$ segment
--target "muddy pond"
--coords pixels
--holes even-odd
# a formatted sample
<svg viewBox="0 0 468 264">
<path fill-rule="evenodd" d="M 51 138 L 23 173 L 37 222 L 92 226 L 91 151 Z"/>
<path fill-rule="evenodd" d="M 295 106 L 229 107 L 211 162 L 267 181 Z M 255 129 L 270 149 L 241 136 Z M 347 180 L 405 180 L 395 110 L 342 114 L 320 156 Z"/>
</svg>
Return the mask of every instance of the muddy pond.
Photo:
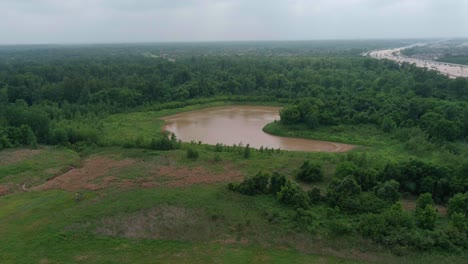
<svg viewBox="0 0 468 264">
<path fill-rule="evenodd" d="M 219 143 L 230 145 L 242 143 L 245 147 L 246 143 L 255 148 L 265 147 L 286 150 L 316 152 L 343 152 L 351 149 L 355 146 L 345 144 L 332 142 L 275 136 L 263 132 L 262 129 L 265 125 L 279 119 L 279 113 L 280 107 L 252 106 L 224 106 L 203 109 L 180 113 L 162 118 L 166 123 L 164 129 L 175 134 L 180 139 L 185 142 L 198 141 L 213 145 Z"/>
</svg>

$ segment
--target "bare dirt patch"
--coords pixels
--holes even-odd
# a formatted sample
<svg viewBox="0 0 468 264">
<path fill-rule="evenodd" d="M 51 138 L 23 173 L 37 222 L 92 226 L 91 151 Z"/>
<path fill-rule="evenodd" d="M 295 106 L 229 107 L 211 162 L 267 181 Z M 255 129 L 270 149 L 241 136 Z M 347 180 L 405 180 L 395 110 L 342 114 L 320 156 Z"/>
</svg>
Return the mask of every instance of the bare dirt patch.
<svg viewBox="0 0 468 264">
<path fill-rule="evenodd" d="M 179 187 L 197 184 L 208 184 L 233 181 L 237 181 L 244 178 L 244 174 L 228 165 L 224 166 L 224 172 L 213 172 L 201 167 L 189 167 L 163 166 L 149 163 L 141 164 L 145 162 L 132 159 L 116 160 L 100 156 L 96 156 L 85 160 L 82 168 L 69 168 L 68 171 L 51 178 L 45 183 L 39 186 L 34 187 L 28 190 L 37 190 L 60 189 L 71 191 L 88 190 L 98 190 L 110 187 L 131 188 L 139 187 L 142 188 L 150 188 L 162 186 L 169 187 Z M 128 179 L 125 175 L 129 174 L 129 170 L 132 178 Z M 144 170 L 140 169 L 143 166 Z"/>
<path fill-rule="evenodd" d="M 101 183 L 91 183 L 95 180 L 100 177 L 106 176 L 110 169 L 121 168 L 129 166 L 136 162 L 132 159 L 116 160 L 104 157 L 93 157 L 85 161 L 82 168 L 73 168 L 64 174 L 58 176 L 51 179 L 44 184 L 33 188 L 35 190 L 62 189 L 72 191 L 76 191 L 84 189 L 96 190 L 108 187 L 114 179 L 116 177 L 106 177 Z"/>
<path fill-rule="evenodd" d="M 117 237 L 136 238 L 173 240 L 192 241 L 196 241 L 211 240 L 215 238 L 219 238 L 225 232 L 220 232 L 224 225 L 221 220 L 213 218 L 202 209 L 197 209 L 178 207 L 166 205 L 162 205 L 157 207 L 140 211 L 129 215 L 119 215 L 105 218 L 100 220 L 95 231 L 98 234 Z"/>
<path fill-rule="evenodd" d="M 0 154 L 0 165 L 3 165 L 15 163 L 29 158 L 38 154 L 42 152 L 42 150 L 34 149 L 20 149 L 16 150 L 11 150 L 1 151 Z"/>
<path fill-rule="evenodd" d="M 239 171 L 228 168 L 225 168 L 225 173 L 216 173 L 209 171 L 202 167 L 186 168 L 187 167 L 179 168 L 167 166 L 162 166 L 157 168 L 153 172 L 153 178 L 156 180 L 163 178 L 167 181 L 166 184 L 170 187 L 177 187 L 198 184 L 204 184 L 224 182 L 235 181 L 240 180 L 244 178 L 244 174 Z"/>
<path fill-rule="evenodd" d="M 0 185 L 0 196 L 8 194 L 9 190 L 10 189 L 6 186 Z"/>
</svg>

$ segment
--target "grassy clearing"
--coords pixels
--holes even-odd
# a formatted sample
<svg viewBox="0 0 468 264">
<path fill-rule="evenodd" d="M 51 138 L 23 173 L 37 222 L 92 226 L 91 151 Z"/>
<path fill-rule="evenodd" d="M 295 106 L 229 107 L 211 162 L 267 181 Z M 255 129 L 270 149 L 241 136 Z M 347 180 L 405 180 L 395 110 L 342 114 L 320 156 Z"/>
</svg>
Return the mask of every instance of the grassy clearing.
<svg viewBox="0 0 468 264">
<path fill-rule="evenodd" d="M 74 201 L 73 194 L 61 191 L 33 192 L 0 197 L 0 223 L 2 227 L 0 233 L 2 242 L 0 248 L 3 263 L 36 263 L 41 261 L 75 263 L 81 262 L 94 263 L 104 263 L 119 259 L 122 263 L 151 262 L 172 263 L 177 260 L 186 263 L 203 263 L 219 261 L 223 263 L 255 262 L 264 263 L 307 263 L 313 261 L 322 261 L 326 263 L 353 263 L 340 258 L 306 254 L 286 248 L 272 251 L 269 247 L 256 243 L 255 239 L 263 240 L 263 235 L 270 226 L 261 216 L 252 198 L 226 192 L 218 187 L 194 187 L 187 189 L 154 189 L 123 191 L 117 190 L 102 194 L 86 193 L 87 199 L 78 203 Z M 152 208 L 179 208 L 187 212 L 204 212 L 203 218 L 195 220 L 203 226 L 214 221 L 220 222 L 215 230 L 199 230 L 187 229 L 188 241 L 168 238 L 162 239 L 141 239 L 109 234 L 105 235 L 99 232 L 108 219 L 113 219 L 122 224 L 130 216 Z M 212 237 L 213 231 L 223 231 L 220 237 Z M 160 227 L 169 224 L 163 221 L 158 223 Z M 179 217 L 175 213 L 170 220 Z M 274 206 L 274 201 L 269 201 L 270 206 Z"/>
<path fill-rule="evenodd" d="M 329 227 L 322 227 L 314 234 L 292 228 L 287 220 L 295 211 L 283 205 L 271 196 L 250 197 L 227 191 L 225 183 L 187 186 L 182 188 L 110 188 L 97 191 L 84 191 L 84 201 L 75 202 L 73 193 L 55 190 L 14 194 L 0 197 L 0 251 L 5 263 L 33 263 L 38 262 L 63 263 L 106 263 L 117 259 L 124 263 L 148 262 L 169 263 L 176 261 L 187 263 L 208 263 L 212 262 L 233 263 L 243 262 L 268 263 L 349 263 L 367 261 L 386 263 L 418 263 L 422 258 L 429 263 L 451 262 L 462 263 L 462 257 L 434 255 L 430 257 L 423 254 L 411 255 L 400 258 L 389 254 L 383 249 L 357 237 L 335 236 L 327 231 Z M 104 156 L 119 160 L 131 157 L 140 161 L 122 171 L 114 171 L 113 175 L 119 178 L 137 179 L 146 175 L 150 166 L 171 166 L 179 168 L 202 167 L 214 171 L 229 168 L 240 169 L 248 176 L 262 168 L 268 171 L 279 169 L 293 178 L 294 170 L 304 159 L 315 159 L 332 164 L 339 161 L 345 154 L 283 152 L 279 154 L 270 154 L 253 151 L 250 159 L 244 159 L 240 153 L 220 152 L 221 161 L 213 162 L 211 146 L 197 144 L 192 146 L 201 152 L 198 160 L 189 160 L 185 155 L 185 150 L 167 151 L 151 151 L 142 149 L 92 148 L 87 150 L 91 156 Z M 313 208 L 316 219 L 328 219 L 329 210 L 321 205 Z M 326 171 L 326 183 L 334 171 L 330 164 Z M 320 183 L 324 189 L 326 184 Z"/>
<path fill-rule="evenodd" d="M 295 210 L 281 204 L 272 196 L 247 196 L 228 191 L 224 182 L 197 183 L 180 187 L 167 186 L 174 179 L 161 177 L 155 179 L 158 187 L 144 188 L 136 186 L 121 188 L 117 185 L 95 191 L 83 190 L 84 200 L 76 203 L 73 192 L 56 190 L 25 192 L 0 196 L 0 253 L 3 263 L 107 263 L 118 261 L 124 263 L 213 263 L 359 263 L 363 262 L 392 263 L 466 263 L 465 255 L 443 255 L 439 253 L 409 253 L 401 257 L 390 254 L 388 250 L 357 236 L 332 233 L 333 226 L 340 224 L 330 208 L 320 205 L 312 207 L 313 218 L 322 224 L 313 232 L 298 229 L 290 220 L 295 215 Z M 14 182 L 19 183 L 35 178 L 38 184 L 68 166 L 78 166 L 88 159 L 95 157 L 104 157 L 117 160 L 134 159 L 136 163 L 117 169 L 110 169 L 105 176 L 113 175 L 117 181 L 123 180 L 138 181 L 153 175 L 155 168 L 168 167 L 187 173 L 192 169 L 201 168 L 214 175 L 222 175 L 237 171 L 247 176 L 262 171 L 269 172 L 280 171 L 293 180 L 297 169 L 305 159 L 323 164 L 324 180 L 317 184 L 301 184 L 304 190 L 316 186 L 325 191 L 333 175 L 336 165 L 351 155 L 365 155 L 370 163 L 383 166 L 382 160 L 391 161 L 403 160 L 413 155 L 403 146 L 369 128 L 355 128 L 348 136 L 345 129 L 325 139 L 327 130 L 320 130 L 315 134 L 298 134 L 294 131 L 287 135 L 364 144 L 365 131 L 374 131 L 369 140 L 373 146 L 357 148 L 349 153 L 316 153 L 294 152 L 268 153 L 253 149 L 249 158 L 245 160 L 242 151 L 214 152 L 214 146 L 184 143 L 181 150 L 161 151 L 133 148 L 109 147 L 82 147 L 80 154 L 68 149 L 44 148 L 40 153 L 17 162 L 0 166 L 0 183 Z M 101 136 L 110 143 L 124 143 L 126 138 L 145 138 L 160 137 L 163 123 L 157 119 L 165 115 L 205 107 L 206 105 L 163 111 L 114 115 L 104 120 L 104 132 Z M 188 159 L 185 152 L 190 147 L 200 152 L 197 160 Z M 434 156 L 426 155 L 425 159 L 441 159 L 440 154 Z"/>
<path fill-rule="evenodd" d="M 383 263 L 417 263 L 423 259 L 428 263 L 439 263 L 443 261 L 462 263 L 462 258 L 436 255 L 429 257 L 425 255 L 411 256 L 400 258 L 390 255 L 384 251 L 376 254 L 374 246 L 355 238 L 349 237 L 338 239 L 331 236 L 326 238 L 288 229 L 287 223 L 270 221 L 264 216 L 275 214 L 279 217 L 293 213 L 291 209 L 283 206 L 271 197 L 249 197 L 226 191 L 225 186 L 194 186 L 186 188 L 133 189 L 129 190 L 117 189 L 98 192 L 85 192 L 85 201 L 75 202 L 73 193 L 56 190 L 16 194 L 0 197 L 0 230 L 2 263 L 36 263 L 40 262 L 61 263 L 106 263 L 118 260 L 123 263 L 145 263 L 149 262 L 168 263 L 180 262 L 187 263 L 210 263 L 214 262 L 229 263 L 359 263 L 369 261 Z M 149 232 L 142 235 L 130 227 L 134 225 L 143 227 Z M 183 235 L 171 234 L 173 227 L 185 231 Z M 165 211 L 165 215 L 156 217 L 150 212 L 160 212 Z M 316 212 L 320 215 L 323 209 L 317 207 Z M 189 216 L 192 218 L 191 223 L 184 220 Z"/>
<path fill-rule="evenodd" d="M 11 162 L 0 166 L 0 183 L 10 183 L 21 184 L 27 182 L 29 186 L 36 185 L 43 182 L 49 178 L 62 173 L 71 167 L 79 166 L 80 160 L 79 154 L 69 149 L 61 148 L 57 148 L 43 147 L 38 154 L 27 158 Z M 9 154 L 12 155 L 14 151 L 8 150 Z"/>
</svg>

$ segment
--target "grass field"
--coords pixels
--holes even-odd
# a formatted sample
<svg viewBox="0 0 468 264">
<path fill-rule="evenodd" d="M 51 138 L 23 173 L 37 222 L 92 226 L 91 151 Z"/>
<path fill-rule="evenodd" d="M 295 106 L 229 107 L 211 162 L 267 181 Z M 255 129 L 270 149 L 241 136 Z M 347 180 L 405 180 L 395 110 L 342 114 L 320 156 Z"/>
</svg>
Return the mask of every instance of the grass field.
<svg viewBox="0 0 468 264">
<path fill-rule="evenodd" d="M 213 146 L 186 143 L 179 150 L 159 151 L 138 148 L 106 147 L 86 147 L 77 152 L 67 148 L 40 147 L 36 150 L 17 149 L 0 152 L 0 187 L 8 189 L 0 199 L 0 249 L 1 263 L 113 263 L 117 261 L 121 263 L 360 263 L 364 262 L 389 263 L 466 263 L 466 255 L 448 255 L 436 252 L 428 253 L 408 252 L 401 256 L 394 255 L 388 250 L 357 236 L 333 233 L 331 225 L 337 224 L 333 211 L 323 205 L 311 208 L 318 223 L 330 223 L 320 226 L 313 232 L 300 229 L 288 220 L 294 217 L 295 210 L 281 204 L 272 196 L 248 196 L 229 191 L 226 186 L 229 181 L 239 181 L 262 170 L 267 172 L 280 171 L 293 180 L 295 172 L 304 160 L 315 160 L 323 164 L 325 180 L 315 186 L 325 191 L 333 175 L 336 164 L 345 159 L 348 153 L 309 153 L 293 152 L 269 153 L 253 150 L 250 158 L 246 159 L 237 151 L 215 152 Z M 145 112 L 113 115 L 103 121 L 103 137 L 108 144 L 123 143 L 126 138 L 145 138 L 160 137 L 163 123 L 156 119 L 164 115 L 206 107 L 200 105 L 186 108 L 157 112 Z M 353 155 L 366 155 L 368 160 L 378 162 L 381 158 L 404 159 L 409 155 L 407 150 L 375 131 L 366 143 L 358 130 L 372 128 L 357 128 L 356 132 L 347 137 L 345 131 L 336 133 L 335 137 L 326 137 L 327 130 L 299 136 L 356 143 L 364 146 L 352 151 Z M 199 158 L 195 160 L 186 158 L 186 149 L 190 147 L 199 151 Z M 75 195 L 82 192 L 82 199 L 76 202 Z M 303 189 L 309 189 L 314 185 L 302 184 Z"/>
</svg>

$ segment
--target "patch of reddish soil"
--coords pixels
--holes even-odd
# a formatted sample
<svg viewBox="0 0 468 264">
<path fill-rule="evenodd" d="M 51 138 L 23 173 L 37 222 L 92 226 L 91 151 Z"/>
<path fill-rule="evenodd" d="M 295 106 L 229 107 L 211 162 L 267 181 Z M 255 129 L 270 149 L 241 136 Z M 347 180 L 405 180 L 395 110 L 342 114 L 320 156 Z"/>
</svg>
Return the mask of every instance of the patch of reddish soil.
<svg viewBox="0 0 468 264">
<path fill-rule="evenodd" d="M 116 178 L 111 176 L 105 177 L 101 183 L 90 183 L 98 178 L 106 175 L 110 169 L 121 168 L 132 165 L 135 161 L 131 159 L 119 160 L 114 160 L 103 157 L 94 157 L 85 161 L 82 168 L 74 168 L 66 173 L 56 177 L 39 186 L 33 188 L 31 189 L 35 190 L 62 189 L 72 191 L 76 191 L 84 189 L 92 190 L 96 190 L 108 187 Z"/>
<path fill-rule="evenodd" d="M 227 170 L 223 173 L 217 173 L 211 172 L 202 167 L 186 168 L 179 168 L 167 166 L 163 166 L 155 169 L 153 173 L 153 176 L 156 181 L 160 178 L 166 179 L 168 180 L 166 185 L 170 187 L 175 187 L 186 186 L 196 184 L 202 184 L 223 182 L 234 181 L 239 180 L 244 178 L 244 174 L 239 171 L 225 168 Z"/>
<path fill-rule="evenodd" d="M 0 185 L 0 196 L 5 195 L 9 192 L 9 188 L 6 186 Z"/>
<path fill-rule="evenodd" d="M 110 170 L 117 170 L 115 173 L 118 174 L 118 170 L 132 165 L 137 161 L 131 159 L 119 160 L 114 160 L 104 157 L 94 157 L 85 161 L 82 168 L 71 168 L 68 172 L 50 179 L 42 185 L 31 188 L 31 190 L 37 190 L 60 189 L 71 191 L 88 190 L 98 190 L 110 187 L 131 188 L 139 187 L 144 188 L 152 188 L 160 186 L 177 187 L 199 184 L 205 184 L 234 181 L 240 180 L 244 178 L 244 174 L 228 166 L 224 168 L 225 172 L 221 173 L 216 173 L 201 167 L 190 168 L 186 167 L 179 168 L 172 166 L 151 166 L 150 176 L 144 176 L 131 179 L 123 179 L 113 176 L 108 176 Z"/>
<path fill-rule="evenodd" d="M 8 150 L 0 152 L 0 165 L 4 165 L 18 162 L 29 158 L 38 154 L 42 152 L 42 150 L 32 149 L 19 149 L 12 151 Z"/>
</svg>

